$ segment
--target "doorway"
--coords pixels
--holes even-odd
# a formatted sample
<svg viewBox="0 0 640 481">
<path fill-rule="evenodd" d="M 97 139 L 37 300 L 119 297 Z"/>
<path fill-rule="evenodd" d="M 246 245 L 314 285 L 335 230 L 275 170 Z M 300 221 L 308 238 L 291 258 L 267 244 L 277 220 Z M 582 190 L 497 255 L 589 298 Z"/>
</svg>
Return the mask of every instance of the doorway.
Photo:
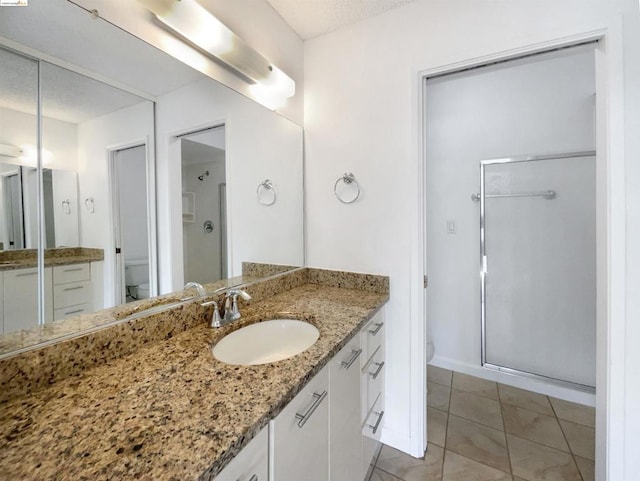
<svg viewBox="0 0 640 481">
<path fill-rule="evenodd" d="M 193 281 L 203 284 L 225 279 L 228 275 L 226 185 L 225 148 L 225 127 L 222 125 L 180 136 L 182 179 L 183 261 L 185 281 Z"/>
<path fill-rule="evenodd" d="M 150 253 L 148 194 L 147 163 L 147 149 L 145 144 L 137 144 L 111 151 L 111 174 L 115 254 L 115 284 L 114 289 L 115 305 L 147 298 L 151 296 L 151 273 L 152 265 Z"/>
<path fill-rule="evenodd" d="M 595 206 L 595 49 L 593 43 L 491 64 L 425 79 L 426 220 L 426 256 L 429 278 L 426 313 L 435 346 L 434 364 L 508 384 L 516 383 L 521 387 L 593 405 L 595 380 L 596 285 Z M 571 350 L 576 356 L 563 362 Z"/>
</svg>

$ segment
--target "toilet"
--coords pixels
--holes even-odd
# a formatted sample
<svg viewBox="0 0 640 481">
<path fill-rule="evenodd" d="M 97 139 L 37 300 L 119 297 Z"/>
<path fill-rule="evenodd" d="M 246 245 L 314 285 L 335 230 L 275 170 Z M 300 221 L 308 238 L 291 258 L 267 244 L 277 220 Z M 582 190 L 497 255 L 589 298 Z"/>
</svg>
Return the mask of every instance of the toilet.
<svg viewBox="0 0 640 481">
<path fill-rule="evenodd" d="M 125 280 L 127 297 L 133 300 L 146 299 L 150 297 L 149 276 L 149 267 L 147 259 L 131 259 L 129 260 L 125 260 Z"/>
</svg>

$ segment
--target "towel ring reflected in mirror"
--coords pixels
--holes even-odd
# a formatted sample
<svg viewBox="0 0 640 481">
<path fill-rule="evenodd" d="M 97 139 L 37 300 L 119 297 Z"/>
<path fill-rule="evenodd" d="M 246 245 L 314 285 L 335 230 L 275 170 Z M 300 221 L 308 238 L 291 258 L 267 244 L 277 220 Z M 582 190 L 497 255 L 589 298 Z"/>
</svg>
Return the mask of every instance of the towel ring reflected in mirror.
<svg viewBox="0 0 640 481">
<path fill-rule="evenodd" d="M 258 185 L 256 193 L 258 200 L 260 204 L 267 206 L 271 206 L 276 202 L 277 198 L 277 191 L 273 183 L 270 179 L 266 179 Z"/>
<path fill-rule="evenodd" d="M 353 173 L 349 172 L 345 172 L 341 177 L 337 179 L 334 185 L 334 192 L 338 200 L 343 203 L 348 204 L 355 202 L 360 197 L 360 187 Z M 349 190 L 352 190 L 351 194 L 349 194 Z"/>
</svg>

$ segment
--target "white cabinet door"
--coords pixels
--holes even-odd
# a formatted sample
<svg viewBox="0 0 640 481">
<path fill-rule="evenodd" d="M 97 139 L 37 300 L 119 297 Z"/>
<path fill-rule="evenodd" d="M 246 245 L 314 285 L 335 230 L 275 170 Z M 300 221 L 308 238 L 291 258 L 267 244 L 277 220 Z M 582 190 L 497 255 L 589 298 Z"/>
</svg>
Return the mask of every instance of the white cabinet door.
<svg viewBox="0 0 640 481">
<path fill-rule="evenodd" d="M 4 329 L 6 333 L 22 329 L 27 329 L 38 325 L 38 304 L 37 300 L 38 284 L 37 267 L 8 271 L 4 272 Z M 45 299 L 45 321 L 53 321 L 52 295 L 52 269 L 48 266 L 44 271 Z"/>
<path fill-rule="evenodd" d="M 360 344 L 360 336 L 356 336 L 330 361 L 329 384 L 329 453 L 330 481 L 351 481 L 362 480 L 364 476 L 362 458 L 362 443 L 360 409 L 360 358 L 362 351 Z"/>
<path fill-rule="evenodd" d="M 328 432 L 329 428 L 328 411 L 328 367 L 325 366 L 283 410 L 275 419 L 270 422 L 270 430 L 272 438 L 272 466 L 271 479 L 275 481 L 327 481 L 328 477 L 329 453 Z"/>
<path fill-rule="evenodd" d="M 255 438 L 251 440 L 247 446 L 241 450 L 239 454 L 214 478 L 214 481 L 268 481 L 268 427 L 264 427 Z"/>
</svg>

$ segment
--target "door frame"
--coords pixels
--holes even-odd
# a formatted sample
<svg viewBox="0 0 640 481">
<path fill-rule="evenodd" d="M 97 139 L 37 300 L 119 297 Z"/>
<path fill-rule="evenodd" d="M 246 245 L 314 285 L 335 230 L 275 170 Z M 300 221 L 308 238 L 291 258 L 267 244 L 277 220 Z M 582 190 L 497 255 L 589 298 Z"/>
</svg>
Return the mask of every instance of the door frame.
<svg viewBox="0 0 640 481">
<path fill-rule="evenodd" d="M 587 42 L 598 42 L 595 48 L 596 64 L 596 176 L 597 232 L 597 286 L 596 461 L 596 480 L 621 479 L 624 465 L 624 406 L 625 356 L 625 262 L 626 240 L 625 222 L 626 202 L 624 148 L 624 123 L 620 118 L 624 109 L 622 47 L 623 40 L 621 27 L 609 27 L 500 52 L 455 63 L 414 71 L 413 97 L 416 150 L 415 190 L 417 194 L 412 208 L 411 245 L 411 390 L 410 394 L 411 418 L 411 454 L 421 456 L 427 446 L 426 433 L 426 309 L 427 295 L 422 281 L 428 272 L 426 262 L 426 201 L 425 178 L 426 173 L 425 122 L 426 102 L 425 83 L 427 78 L 499 61 L 509 60 L 554 49 L 573 46 Z"/>
<path fill-rule="evenodd" d="M 116 175 L 116 156 L 118 152 L 138 147 L 145 147 L 145 163 L 147 219 L 149 270 L 149 281 L 150 297 L 158 296 L 157 251 L 156 204 L 155 175 L 155 166 L 153 160 L 151 139 L 147 137 L 107 147 L 108 169 L 109 211 L 109 238 L 106 243 L 106 250 L 109 255 L 105 257 L 105 262 L 110 259 L 109 264 L 113 274 L 114 285 L 110 301 L 116 306 L 126 302 L 125 272 L 122 254 L 115 251 L 121 246 L 121 224 L 119 202 L 119 187 Z"/>
</svg>

